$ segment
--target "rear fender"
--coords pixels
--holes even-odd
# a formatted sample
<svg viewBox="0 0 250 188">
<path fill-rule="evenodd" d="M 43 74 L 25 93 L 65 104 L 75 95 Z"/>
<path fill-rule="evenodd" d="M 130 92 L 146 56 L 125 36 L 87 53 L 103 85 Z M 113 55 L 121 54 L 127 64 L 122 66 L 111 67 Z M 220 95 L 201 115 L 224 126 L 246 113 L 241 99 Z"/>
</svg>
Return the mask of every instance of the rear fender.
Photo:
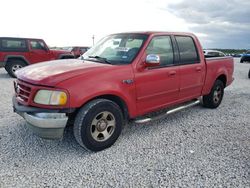
<svg viewBox="0 0 250 188">
<path fill-rule="evenodd" d="M 206 95 L 209 94 L 215 82 L 220 76 L 224 75 L 226 78 L 227 81 L 228 79 L 228 73 L 226 69 L 227 68 L 222 67 L 218 69 L 217 72 L 213 73 L 212 72 L 208 73 L 208 76 L 207 74 L 206 79 L 202 94 L 202 95 Z M 227 84 L 228 83 L 226 83 L 225 88 Z"/>
<path fill-rule="evenodd" d="M 5 55 L 4 61 L 5 65 L 4 63 L 4 67 L 8 61 L 12 59 L 17 59 L 21 60 L 27 65 L 29 65 L 29 61 L 23 56 L 19 55 L 7 55 L 6 57 Z"/>
</svg>

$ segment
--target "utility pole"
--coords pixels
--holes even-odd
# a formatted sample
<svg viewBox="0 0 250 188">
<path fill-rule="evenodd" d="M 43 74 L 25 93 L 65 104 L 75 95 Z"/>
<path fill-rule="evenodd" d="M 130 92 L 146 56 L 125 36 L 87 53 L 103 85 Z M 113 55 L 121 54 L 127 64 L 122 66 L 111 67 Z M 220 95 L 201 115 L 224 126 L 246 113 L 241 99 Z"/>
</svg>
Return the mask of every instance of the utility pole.
<svg viewBox="0 0 250 188">
<path fill-rule="evenodd" d="M 94 44 L 95 36 L 93 34 L 92 38 L 93 42 L 93 46 Z"/>
</svg>

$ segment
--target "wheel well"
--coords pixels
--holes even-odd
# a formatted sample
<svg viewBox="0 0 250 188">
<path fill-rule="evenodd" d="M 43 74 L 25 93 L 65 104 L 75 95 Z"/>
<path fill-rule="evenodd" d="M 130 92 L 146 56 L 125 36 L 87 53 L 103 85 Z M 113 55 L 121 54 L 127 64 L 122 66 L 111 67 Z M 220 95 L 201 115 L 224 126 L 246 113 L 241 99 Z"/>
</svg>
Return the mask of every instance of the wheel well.
<svg viewBox="0 0 250 188">
<path fill-rule="evenodd" d="M 73 113 L 68 114 L 69 118 L 68 124 L 73 124 L 75 120 L 75 118 L 81 107 L 91 101 L 97 99 L 105 99 L 110 100 L 116 103 L 120 108 L 122 110 L 123 116 L 125 120 L 126 121 L 130 119 L 129 112 L 128 114 L 128 109 L 126 104 L 120 97 L 113 95 L 100 95 L 102 96 L 98 96 L 89 100 L 80 107 L 73 112 Z"/>
<path fill-rule="evenodd" d="M 129 115 L 127 106 L 123 99 L 120 98 L 120 97 L 113 95 L 103 95 L 101 96 L 95 97 L 94 99 L 90 99 L 92 100 L 101 98 L 110 100 L 116 103 L 120 108 L 121 109 L 125 120 L 128 120 L 129 119 Z"/>
<path fill-rule="evenodd" d="M 11 57 L 9 58 L 8 58 L 6 62 L 9 62 L 17 60 L 21 61 L 25 64 L 28 65 L 28 64 L 23 58 L 15 57 Z"/>
<path fill-rule="evenodd" d="M 226 87 L 227 79 L 225 75 L 221 75 L 215 80 L 219 80 L 223 82 L 224 86 L 225 87 Z"/>
</svg>

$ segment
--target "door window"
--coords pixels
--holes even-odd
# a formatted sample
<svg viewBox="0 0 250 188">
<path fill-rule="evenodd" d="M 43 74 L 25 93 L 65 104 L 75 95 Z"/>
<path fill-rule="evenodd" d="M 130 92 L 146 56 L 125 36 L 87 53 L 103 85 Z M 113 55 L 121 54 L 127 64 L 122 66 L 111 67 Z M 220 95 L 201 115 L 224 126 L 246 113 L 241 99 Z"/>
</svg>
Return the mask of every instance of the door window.
<svg viewBox="0 0 250 188">
<path fill-rule="evenodd" d="M 146 53 L 147 55 L 152 54 L 159 55 L 160 57 L 160 66 L 163 66 L 172 65 L 174 61 L 174 56 L 173 51 L 172 44 L 170 36 L 157 36 L 153 38 L 149 44 L 146 50 Z"/>
<path fill-rule="evenodd" d="M 45 46 L 43 42 L 39 41 L 32 40 L 31 42 L 30 40 L 31 49 L 40 50 L 45 50 L 46 47 Z"/>
<path fill-rule="evenodd" d="M 176 36 L 176 40 L 178 45 L 180 56 L 180 60 L 181 64 L 189 64 L 198 63 L 199 61 L 199 57 L 197 52 L 196 47 L 192 38 L 187 36 Z"/>
</svg>

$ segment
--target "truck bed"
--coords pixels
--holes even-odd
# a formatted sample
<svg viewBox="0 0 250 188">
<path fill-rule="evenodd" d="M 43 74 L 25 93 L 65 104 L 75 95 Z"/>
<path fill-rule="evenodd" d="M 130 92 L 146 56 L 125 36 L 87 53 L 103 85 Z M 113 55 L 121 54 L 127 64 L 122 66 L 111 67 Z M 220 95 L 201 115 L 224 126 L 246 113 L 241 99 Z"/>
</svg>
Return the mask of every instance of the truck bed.
<svg viewBox="0 0 250 188">
<path fill-rule="evenodd" d="M 225 81 L 225 87 L 232 83 L 233 79 L 233 75 L 234 65 L 233 57 L 215 57 L 211 58 L 205 58 L 206 64 L 206 68 L 207 70 L 205 82 L 203 90 L 203 94 L 208 94 L 211 89 L 214 82 L 217 78 L 216 79 L 216 75 L 224 74 L 231 77 L 228 77 Z"/>
</svg>

